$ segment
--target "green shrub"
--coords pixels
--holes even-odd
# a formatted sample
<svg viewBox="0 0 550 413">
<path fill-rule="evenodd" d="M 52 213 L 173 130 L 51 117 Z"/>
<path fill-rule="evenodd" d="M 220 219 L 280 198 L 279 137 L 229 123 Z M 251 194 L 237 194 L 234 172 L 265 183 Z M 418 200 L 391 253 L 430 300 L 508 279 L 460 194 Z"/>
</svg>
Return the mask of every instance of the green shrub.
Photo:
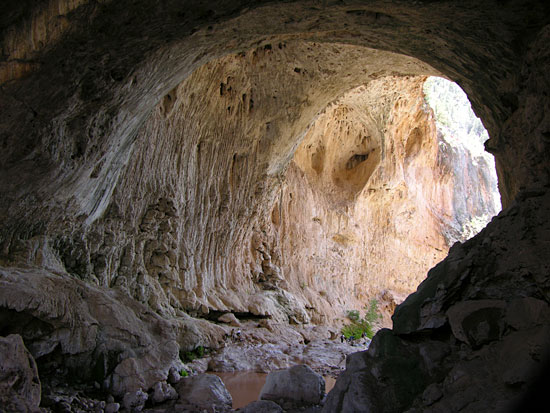
<svg viewBox="0 0 550 413">
<path fill-rule="evenodd" d="M 205 350 L 203 346 L 200 346 L 195 349 L 195 351 L 196 353 L 199 358 L 202 358 L 204 355 Z"/>
<path fill-rule="evenodd" d="M 370 324 L 375 323 L 382 319 L 382 315 L 379 313 L 378 308 L 378 303 L 376 299 L 372 299 L 371 301 L 370 299 L 368 306 L 365 307 L 366 312 L 364 320 L 368 322 Z"/>
<path fill-rule="evenodd" d="M 190 362 L 196 359 L 197 358 L 195 353 L 192 351 L 188 351 L 183 354 L 183 361 L 188 362 Z"/>
<path fill-rule="evenodd" d="M 355 322 L 358 322 L 360 319 L 360 315 L 359 311 L 355 310 L 350 310 L 349 312 L 348 310 L 347 316 L 349 319 Z"/>
<path fill-rule="evenodd" d="M 181 369 L 180 374 L 181 377 L 188 377 L 189 375 L 189 374 L 185 369 Z"/>
<path fill-rule="evenodd" d="M 345 337 L 347 339 L 353 336 L 357 339 L 361 337 L 364 332 L 368 338 L 372 338 L 374 335 L 374 324 L 382 318 L 382 317 L 378 310 L 378 301 L 373 298 L 365 308 L 365 316 L 361 320 L 359 311 L 355 310 L 348 311 L 347 316 L 353 322 L 341 328 L 342 333 Z"/>
<path fill-rule="evenodd" d="M 367 324 L 360 322 L 354 322 L 354 323 L 347 325 L 342 328 L 342 333 L 348 340 L 352 336 L 357 339 L 361 338 L 364 332 L 370 339 L 374 334 L 371 326 Z"/>
<path fill-rule="evenodd" d="M 207 351 L 203 346 L 199 346 L 192 351 L 180 352 L 180 358 L 185 362 L 191 362 L 198 358 L 200 358 L 204 357 L 204 356 Z"/>
</svg>

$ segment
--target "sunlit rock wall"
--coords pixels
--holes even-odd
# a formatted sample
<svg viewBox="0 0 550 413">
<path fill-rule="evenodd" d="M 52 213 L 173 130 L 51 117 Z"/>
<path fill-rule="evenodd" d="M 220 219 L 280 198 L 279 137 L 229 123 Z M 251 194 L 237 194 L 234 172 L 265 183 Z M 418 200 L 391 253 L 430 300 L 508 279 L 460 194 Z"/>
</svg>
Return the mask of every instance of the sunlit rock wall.
<svg viewBox="0 0 550 413">
<path fill-rule="evenodd" d="M 465 196 L 454 189 L 468 187 L 488 203 L 492 196 L 474 176 L 455 172 L 474 168 L 468 152 L 463 150 L 456 160 L 443 156 L 433 116 L 421 90 L 425 77 L 388 76 L 373 80 L 349 92 L 316 115 L 309 127 L 299 118 L 291 122 L 290 129 L 280 129 L 280 121 L 289 119 L 278 110 L 282 100 L 288 105 L 322 97 L 322 87 L 300 92 L 298 82 L 314 68 L 303 65 L 289 67 L 283 72 L 276 64 L 317 46 L 305 43 L 264 45 L 255 50 L 208 64 L 164 97 L 138 135 L 137 146 L 104 218 L 97 221 L 81 239 L 72 234 L 57 238 L 55 246 L 65 267 L 76 275 L 107 287 L 117 287 L 163 315 L 181 315 L 183 311 L 201 317 L 228 311 L 268 317 L 291 323 L 332 323 L 342 319 L 348 309 L 363 307 L 372 297 L 380 300 L 387 320 L 397 302 L 416 288 L 428 269 L 444 257 L 450 244 L 459 238 L 446 236 L 448 232 L 462 233 L 451 225 L 458 213 L 469 216 L 480 213 L 478 204 L 471 201 L 471 211 L 462 205 Z M 284 136 L 297 136 L 296 123 L 308 129 L 291 163 L 285 167 L 294 150 Z M 282 90 L 276 72 L 296 87 Z M 353 54 L 355 49 L 339 46 L 338 54 Z M 276 146 L 270 140 L 274 135 L 281 139 Z"/>
<path fill-rule="evenodd" d="M 494 166 L 479 161 L 479 155 L 471 153 L 467 144 L 456 146 L 451 152 L 435 122 L 433 110 L 426 104 L 423 91 L 424 78 L 385 77 L 350 91 L 323 111 L 308 130 L 289 168 L 270 217 L 265 222 L 272 249 L 276 250 L 277 264 L 293 291 L 310 305 L 319 321 L 341 317 L 352 308 L 361 309 L 371 298 L 379 301 L 388 321 L 395 304 L 415 289 L 425 277 L 428 269 L 444 258 L 453 243 L 473 235 L 468 224 L 473 221 L 485 223 L 499 211 Z"/>
<path fill-rule="evenodd" d="M 438 156 L 443 171 L 453 178 L 453 197 L 452 213 L 439 218 L 445 222 L 443 232 L 450 246 L 455 240 L 463 242 L 480 232 L 491 218 L 501 209 L 501 204 L 494 159 L 484 148 L 484 143 L 490 138 L 479 118 L 474 113 L 466 95 L 457 84 L 443 78 L 429 77 L 424 84 L 424 91 L 427 102 L 434 111 L 439 147 Z"/>
<path fill-rule="evenodd" d="M 277 219 L 272 210 L 280 201 L 280 191 L 286 184 L 287 166 L 304 131 L 333 96 L 347 92 L 337 82 L 338 72 L 348 77 L 348 64 L 363 65 L 367 72 L 359 72 L 348 80 L 357 85 L 384 74 L 380 67 L 393 61 L 394 67 L 404 66 L 409 73 L 427 70 L 422 65 L 397 55 L 341 45 L 326 48 L 314 43 L 296 42 L 264 43 L 255 49 L 214 61 L 202 67 L 163 98 L 139 133 L 126 170 L 115 190 L 106 214 L 83 233 L 67 233 L 58 237 L 53 246 L 58 253 L 65 268 L 75 275 L 106 287 L 117 287 L 161 314 L 176 315 L 184 312 L 207 318 L 210 312 L 233 312 L 270 317 L 278 321 L 302 323 L 330 321 L 344 309 L 333 309 L 325 297 L 305 288 L 296 257 L 286 257 L 286 249 L 292 245 L 273 244 L 272 228 L 264 225 Z M 354 273 L 342 292 L 359 281 Z M 298 245 L 303 241 L 292 234 L 288 241 Z M 323 279 L 329 272 L 320 274 Z"/>
</svg>

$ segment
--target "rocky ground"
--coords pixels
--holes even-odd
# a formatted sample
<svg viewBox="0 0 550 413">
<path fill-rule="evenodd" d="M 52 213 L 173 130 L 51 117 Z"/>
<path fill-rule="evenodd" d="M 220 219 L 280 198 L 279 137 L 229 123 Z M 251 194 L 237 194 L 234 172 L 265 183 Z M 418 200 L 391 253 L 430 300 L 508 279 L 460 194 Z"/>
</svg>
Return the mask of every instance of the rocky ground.
<svg viewBox="0 0 550 413">
<path fill-rule="evenodd" d="M 40 380 L 37 366 L 32 356 L 26 348 L 20 335 L 14 334 L 0 340 L 0 360 L 2 368 L 2 405 L 7 407 L 8 411 L 77 412 L 113 413 L 118 411 L 129 412 L 143 411 L 158 412 L 181 411 L 231 411 L 231 397 L 220 378 L 208 372 L 249 371 L 264 372 L 285 371 L 297 365 L 307 366 L 307 374 L 316 382 L 320 376 L 323 390 L 317 390 L 314 397 L 318 406 L 324 398 L 324 380 L 320 375 L 336 377 L 344 370 L 347 355 L 368 348 L 369 339 L 356 340 L 353 344 L 341 341 L 336 330 L 320 327 L 294 327 L 273 323 L 267 323 L 264 319 L 262 323 L 251 321 L 243 322 L 229 330 L 220 349 L 208 349 L 199 357 L 180 364 L 180 369 L 172 367 L 164 378 L 149 387 L 145 386 L 122 394 L 108 394 L 100 383 L 75 385 L 68 386 L 61 376 L 57 377 L 49 375 Z M 270 378 L 267 385 L 278 388 L 269 392 L 285 396 L 284 406 L 288 409 L 299 406 L 288 400 L 288 388 L 279 388 L 289 380 Z M 10 354 L 17 354 L 16 358 L 10 358 Z M 266 401 L 263 406 L 270 406 Z"/>
<path fill-rule="evenodd" d="M 271 330 L 260 327 L 258 323 L 249 322 L 238 328 L 233 328 L 233 333 L 240 330 L 242 338 L 238 339 L 229 338 L 222 348 L 204 357 L 187 364 L 190 370 L 200 373 L 207 371 L 223 372 L 250 371 L 268 373 L 272 371 L 288 368 L 294 365 L 301 364 L 307 365 L 318 373 L 327 376 L 337 377 L 344 368 L 346 356 L 351 353 L 366 349 L 371 341 L 367 338 L 353 341 L 353 345 L 345 341 L 341 342 L 337 330 L 319 326 L 313 327 L 290 327 L 283 325 L 270 325 Z M 287 340 L 281 339 L 283 335 Z"/>
</svg>

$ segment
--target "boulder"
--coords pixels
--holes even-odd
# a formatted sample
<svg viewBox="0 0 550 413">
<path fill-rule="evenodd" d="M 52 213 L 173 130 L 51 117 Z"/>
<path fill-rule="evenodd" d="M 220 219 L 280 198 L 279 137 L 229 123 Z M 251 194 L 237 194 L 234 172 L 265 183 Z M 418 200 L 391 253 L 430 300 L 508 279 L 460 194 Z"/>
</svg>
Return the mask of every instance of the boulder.
<svg viewBox="0 0 550 413">
<path fill-rule="evenodd" d="M 125 409 L 129 412 L 141 412 L 145 405 L 145 403 L 148 399 L 148 394 L 141 389 L 136 390 L 138 391 L 132 392 L 128 392 L 124 395 L 123 400 L 123 405 Z"/>
<path fill-rule="evenodd" d="M 135 358 L 131 357 L 123 360 L 118 364 L 111 375 L 109 386 L 112 392 L 117 395 L 136 392 L 138 389 L 147 388 L 146 383 L 140 370 L 138 362 Z"/>
<path fill-rule="evenodd" d="M 276 402 L 285 408 L 320 404 L 325 394 L 325 383 L 323 377 L 316 373 L 309 367 L 305 365 L 298 365 L 284 370 L 272 372 L 266 377 L 266 382 L 261 391 L 260 396 L 260 400 L 270 400 Z"/>
<path fill-rule="evenodd" d="M 185 369 L 189 372 L 204 373 L 208 370 L 209 364 L 211 359 L 208 357 L 203 357 L 195 359 L 191 362 L 187 363 Z M 213 370 L 216 371 L 218 370 Z"/>
<path fill-rule="evenodd" d="M 383 410 L 376 396 L 371 389 L 377 385 L 377 380 L 366 372 L 358 370 L 346 374 L 342 374 L 338 379 L 333 389 L 329 394 L 323 407 L 322 413 L 343 412 L 373 412 L 392 411 L 390 410 Z"/>
<path fill-rule="evenodd" d="M 339 332 L 322 325 L 316 326 L 304 325 L 297 328 L 306 343 L 321 339 L 333 339 L 339 337 Z"/>
<path fill-rule="evenodd" d="M 171 367 L 169 371 L 167 380 L 169 384 L 175 384 L 179 382 L 181 378 L 181 377 L 177 369 L 173 367 Z"/>
<path fill-rule="evenodd" d="M 272 401 L 268 400 L 258 400 L 260 401 L 255 401 L 242 408 L 237 411 L 243 413 L 282 413 L 283 409 L 276 403 Z"/>
<path fill-rule="evenodd" d="M 162 403 L 168 400 L 174 400 L 178 398 L 178 395 L 175 389 L 171 385 L 164 382 L 158 382 L 153 386 L 153 390 L 152 399 L 153 403 L 158 404 Z"/>
<path fill-rule="evenodd" d="M 41 384 L 39 378 L 36 364 L 32 356 L 26 348 L 20 335 L 13 334 L 6 337 L 0 337 L 0 403 L 1 411 L 23 411 L 32 412 L 39 411 L 38 407 L 40 403 L 41 395 Z"/>
<path fill-rule="evenodd" d="M 196 376 L 188 377 L 182 379 L 174 386 L 179 396 L 179 403 L 190 405 L 201 410 L 205 410 L 211 412 L 227 409 L 231 409 L 232 405 L 232 398 L 225 386 L 222 380 L 218 376 L 210 374 L 201 374 Z"/>
<path fill-rule="evenodd" d="M 544 301 L 531 297 L 523 297 L 523 298 L 512 300 L 507 309 L 506 318 L 506 322 L 512 327 L 517 330 L 528 328 L 539 325 L 550 323 L 550 306 Z"/>
<path fill-rule="evenodd" d="M 105 413 L 116 413 L 118 412 L 120 408 L 120 404 L 118 403 L 113 402 L 107 404 L 104 410 Z"/>
<path fill-rule="evenodd" d="M 492 351 L 500 351 L 499 355 L 499 359 L 507 361 L 499 366 L 498 375 L 508 387 L 518 387 L 527 383 L 534 377 L 541 368 L 540 361 L 545 359 L 545 349 L 550 348 L 550 325 L 545 325 L 521 331 L 514 331 L 504 337 L 501 344 Z"/>
</svg>

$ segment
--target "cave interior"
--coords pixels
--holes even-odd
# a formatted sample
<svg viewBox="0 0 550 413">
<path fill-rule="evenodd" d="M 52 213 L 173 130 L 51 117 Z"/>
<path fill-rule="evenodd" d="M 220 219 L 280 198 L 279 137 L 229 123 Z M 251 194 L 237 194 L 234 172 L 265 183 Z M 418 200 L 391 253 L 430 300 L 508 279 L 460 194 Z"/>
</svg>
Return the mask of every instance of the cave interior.
<svg viewBox="0 0 550 413">
<path fill-rule="evenodd" d="M 0 17 L 0 313 L 1 404 L 8 411 L 55 411 L 41 396 L 58 384 L 86 386 L 121 402 L 125 395 L 166 381 L 172 369 L 181 370 L 181 354 L 200 348 L 220 349 L 232 326 L 216 320 L 229 316 L 264 327 L 270 340 L 291 343 L 310 341 L 305 332 L 317 327 L 334 340 L 348 310 L 378 299 L 384 318 L 367 351 L 351 354 L 334 387 L 316 412 L 445 412 L 528 411 L 541 398 L 548 369 L 550 336 L 550 178 L 550 3 L 535 0 L 477 1 L 302 0 L 288 1 L 7 0 Z M 486 159 L 469 155 L 442 138 L 424 95 L 423 82 L 432 75 L 458 83 L 490 135 L 483 147 L 494 156 L 500 198 L 488 193 L 496 178 L 473 167 Z M 15 358 L 32 370 L 16 387 L 10 377 L 22 377 Z M 473 238 L 470 222 L 483 216 L 487 225 Z"/>
</svg>

